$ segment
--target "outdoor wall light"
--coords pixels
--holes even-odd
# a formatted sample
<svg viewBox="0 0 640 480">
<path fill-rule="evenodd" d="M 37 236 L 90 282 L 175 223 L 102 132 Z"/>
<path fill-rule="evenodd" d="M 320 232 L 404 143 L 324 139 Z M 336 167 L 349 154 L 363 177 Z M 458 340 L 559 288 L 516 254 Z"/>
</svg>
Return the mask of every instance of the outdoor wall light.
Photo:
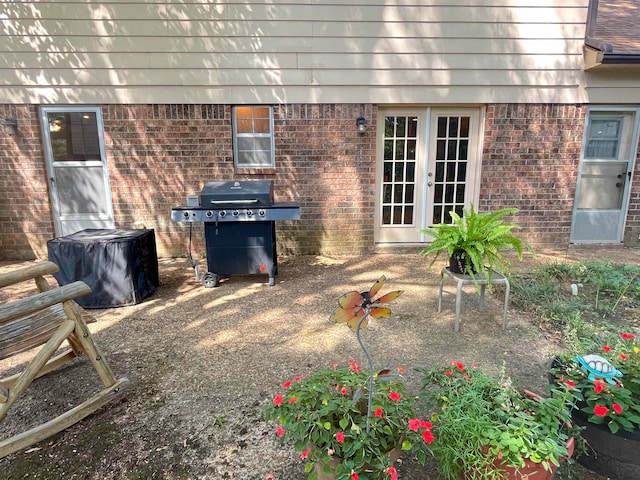
<svg viewBox="0 0 640 480">
<path fill-rule="evenodd" d="M 5 133 L 9 135 L 12 135 L 16 133 L 17 127 L 17 119 L 15 118 L 5 118 L 3 124 L 3 128 Z"/>
<path fill-rule="evenodd" d="M 356 124 L 358 129 L 358 132 L 361 134 L 365 133 L 366 129 L 366 124 L 365 126 L 366 120 L 363 116 L 359 116 L 356 120 Z"/>
</svg>

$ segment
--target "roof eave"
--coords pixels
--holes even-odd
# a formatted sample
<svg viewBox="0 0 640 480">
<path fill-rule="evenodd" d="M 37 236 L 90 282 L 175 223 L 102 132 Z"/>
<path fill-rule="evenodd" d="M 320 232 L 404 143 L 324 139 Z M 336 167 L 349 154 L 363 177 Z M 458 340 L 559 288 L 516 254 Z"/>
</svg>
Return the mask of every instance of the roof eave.
<svg viewBox="0 0 640 480">
<path fill-rule="evenodd" d="M 593 38 L 585 38 L 584 55 L 584 69 L 588 70 L 605 65 L 636 65 L 640 64 L 640 53 L 614 53 L 612 47 L 609 43 Z"/>
</svg>

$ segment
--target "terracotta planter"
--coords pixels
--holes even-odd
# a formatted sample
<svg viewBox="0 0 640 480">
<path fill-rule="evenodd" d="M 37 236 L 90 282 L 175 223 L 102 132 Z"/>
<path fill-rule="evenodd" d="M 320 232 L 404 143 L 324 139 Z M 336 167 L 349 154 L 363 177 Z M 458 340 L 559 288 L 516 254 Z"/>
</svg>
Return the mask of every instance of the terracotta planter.
<svg viewBox="0 0 640 480">
<path fill-rule="evenodd" d="M 517 469 L 503 464 L 500 457 L 497 457 L 493 463 L 494 467 L 498 468 L 505 472 L 507 480 L 548 480 L 552 479 L 557 469 L 556 465 L 550 464 L 550 470 L 545 470 L 542 464 L 533 462 L 527 459 L 525 461 L 525 465 L 523 468 Z M 575 445 L 574 438 L 572 437 L 567 440 L 568 459 L 573 455 Z"/>
<path fill-rule="evenodd" d="M 542 464 L 533 462 L 529 459 L 525 459 L 525 466 L 519 469 L 506 465 L 502 460 L 502 456 L 498 455 L 492 463 L 493 467 L 504 471 L 505 479 L 512 480 L 548 480 L 552 479 L 557 469 L 556 465 L 550 464 L 550 470 L 546 470 Z M 573 437 L 569 437 L 566 444 L 567 450 L 567 458 L 571 458 L 575 449 L 575 441 Z M 533 398 L 540 398 L 540 396 L 528 390 L 524 390 L 525 394 Z M 489 447 L 486 447 L 485 453 L 489 452 Z M 474 479 L 465 477 L 466 480 L 472 480 Z"/>
<path fill-rule="evenodd" d="M 314 470 L 317 476 L 317 480 L 335 480 L 335 469 L 339 462 L 340 463 L 341 459 L 335 457 L 331 459 L 329 464 L 330 468 L 330 472 L 326 473 L 324 469 L 324 464 L 318 463 L 314 464 Z M 397 460 L 401 457 L 401 451 L 399 448 L 395 448 L 388 453 L 391 462 L 395 464 Z"/>
</svg>

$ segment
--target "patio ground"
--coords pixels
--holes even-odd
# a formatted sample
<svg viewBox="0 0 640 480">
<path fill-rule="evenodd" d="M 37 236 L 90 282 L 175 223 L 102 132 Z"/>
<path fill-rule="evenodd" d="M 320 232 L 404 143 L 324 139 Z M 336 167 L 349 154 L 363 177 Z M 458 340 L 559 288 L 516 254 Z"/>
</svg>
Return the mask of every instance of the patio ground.
<svg viewBox="0 0 640 480">
<path fill-rule="evenodd" d="M 453 295 L 445 295 L 442 313 L 436 314 L 439 265 L 428 271 L 424 260 L 413 251 L 402 253 L 378 253 L 361 257 L 281 257 L 275 287 L 269 287 L 263 276 L 237 276 L 226 279 L 215 289 L 205 289 L 194 278 L 193 271 L 185 259 L 160 259 L 161 285 L 151 296 L 136 306 L 90 311 L 98 320 L 89 326 L 116 374 L 129 377 L 130 385 L 121 398 L 59 435 L 0 461 L 1 478 L 12 479 L 265 479 L 268 473 L 278 480 L 303 480 L 303 465 L 291 447 L 280 445 L 272 426 L 263 422 L 262 407 L 287 379 L 328 365 L 332 360 L 343 364 L 353 359 L 363 362 L 355 337 L 347 327 L 327 320 L 342 292 L 367 289 L 381 274 L 388 278 L 383 292 L 399 289 L 406 291 L 392 306 L 392 318 L 372 321 L 362 335 L 378 367 L 403 366 L 409 387 L 416 393 L 421 380 L 413 368 L 446 365 L 452 361 L 475 362 L 495 374 L 504 365 L 516 384 L 543 392 L 549 357 L 560 348 L 556 337 L 545 332 L 530 319 L 510 308 L 507 330 L 501 330 L 501 295 L 489 298 L 486 309 L 480 312 L 473 288 L 469 286 L 463 298 L 460 333 L 453 333 Z M 35 382 L 24 401 L 0 425 L 0 438 L 49 418 L 73 402 L 80 401 L 97 388 L 99 382 L 85 359 Z M 609 260 L 640 265 L 640 252 L 620 247 L 604 248 L 595 246 L 543 252 L 515 267 L 525 272 L 541 261 Z M 426 480 L 438 478 L 432 466 L 424 467 L 407 458 L 398 470 L 403 480 Z M 26 358 L 18 356 L 0 363 L 0 374 L 11 370 Z M 595 480 L 602 478 L 580 469 L 571 478 Z M 0 263 L 1 272 L 25 263 Z"/>
</svg>

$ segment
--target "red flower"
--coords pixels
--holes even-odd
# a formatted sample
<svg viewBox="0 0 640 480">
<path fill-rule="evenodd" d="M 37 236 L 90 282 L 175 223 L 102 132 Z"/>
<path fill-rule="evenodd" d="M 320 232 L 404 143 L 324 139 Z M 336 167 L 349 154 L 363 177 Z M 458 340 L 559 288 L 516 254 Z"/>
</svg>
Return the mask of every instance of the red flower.
<svg viewBox="0 0 640 480">
<path fill-rule="evenodd" d="M 293 379 L 297 382 L 301 381 L 302 379 L 302 377 L 301 376 L 297 376 Z"/>
<path fill-rule="evenodd" d="M 622 333 L 621 336 L 621 338 L 626 340 L 631 339 L 637 338 L 635 334 L 626 333 Z"/>
<path fill-rule="evenodd" d="M 611 347 L 607 345 L 604 345 L 602 348 L 603 351 L 605 352 L 609 352 L 611 351 Z"/>
<path fill-rule="evenodd" d="M 335 436 L 337 442 L 342 443 L 345 441 L 345 434 L 342 432 L 337 432 Z"/>
<path fill-rule="evenodd" d="M 418 419 L 410 419 L 408 423 L 408 428 L 413 431 L 418 432 L 418 431 L 420 427 L 420 420 Z"/>
<path fill-rule="evenodd" d="M 599 394 L 605 390 L 606 388 L 606 386 L 603 380 L 602 379 L 598 379 L 594 381 L 594 391 Z"/>
<path fill-rule="evenodd" d="M 575 385 L 574 381 L 570 380 L 566 380 L 565 379 L 564 384 L 570 387 L 575 388 Z"/>
<path fill-rule="evenodd" d="M 596 405 L 594 408 L 594 413 L 596 416 L 600 416 L 602 417 L 606 416 L 609 411 L 609 409 L 605 406 Z"/>
<path fill-rule="evenodd" d="M 400 401 L 401 399 L 400 394 L 394 391 L 391 391 L 389 394 L 389 398 L 394 401 Z"/>
<path fill-rule="evenodd" d="M 620 354 L 619 356 L 620 360 L 624 361 L 629 359 L 628 355 L 624 354 Z"/>
<path fill-rule="evenodd" d="M 281 385 L 285 388 L 289 388 L 291 385 L 293 383 L 289 380 L 284 383 Z"/>
<path fill-rule="evenodd" d="M 307 459 L 308 456 L 310 452 L 307 448 L 306 450 L 302 451 L 300 458 L 304 460 Z"/>
<path fill-rule="evenodd" d="M 612 406 L 613 410 L 618 414 L 622 414 L 623 412 L 623 410 L 622 406 L 616 403 L 615 402 Z"/>
<path fill-rule="evenodd" d="M 458 362 L 453 362 L 452 364 L 456 366 L 457 369 L 461 371 L 464 370 L 464 365 L 462 363 Z"/>
<path fill-rule="evenodd" d="M 351 476 L 351 480 L 359 480 L 359 475 L 355 472 L 352 471 Z"/>
<path fill-rule="evenodd" d="M 428 444 L 430 444 L 434 441 L 434 437 L 430 430 L 425 429 L 422 434 L 422 437 L 424 441 Z"/>
<path fill-rule="evenodd" d="M 454 371 L 449 370 L 449 371 L 444 372 L 445 376 L 449 376 L 448 377 L 452 376 L 453 372 Z"/>
<path fill-rule="evenodd" d="M 340 392 L 342 395 L 346 395 L 348 393 L 348 389 L 346 387 L 342 387 L 340 391 Z"/>
<path fill-rule="evenodd" d="M 395 467 L 391 466 L 387 468 L 386 472 L 390 474 L 391 480 L 398 480 L 398 476 Z"/>
<path fill-rule="evenodd" d="M 338 366 L 338 363 L 334 361 L 335 362 L 331 362 L 330 365 L 330 366 L 334 368 Z"/>
<path fill-rule="evenodd" d="M 349 367 L 353 372 L 358 373 L 361 371 L 361 366 L 358 365 L 356 361 L 352 360 L 350 361 L 349 362 Z"/>
<path fill-rule="evenodd" d="M 421 428 L 429 429 L 433 428 L 431 422 L 419 419 L 410 419 L 408 423 L 408 428 L 413 431 L 418 432 L 420 427 Z"/>
<path fill-rule="evenodd" d="M 276 431 L 276 433 L 278 437 L 282 437 L 284 435 L 285 431 L 285 429 L 281 426 L 279 426 Z"/>
<path fill-rule="evenodd" d="M 381 408 L 377 408 L 375 411 L 375 417 L 381 418 L 383 415 L 383 410 Z"/>
<path fill-rule="evenodd" d="M 283 396 L 279 394 L 273 398 L 273 404 L 276 406 L 278 406 L 282 404 L 283 402 Z"/>
<path fill-rule="evenodd" d="M 420 427 L 428 429 L 431 429 L 432 427 L 432 423 L 428 421 L 423 420 L 419 420 Z"/>
<path fill-rule="evenodd" d="M 400 373 L 404 373 L 405 371 L 405 369 L 403 367 L 399 366 L 398 365 L 397 370 Z M 394 467 L 389 467 L 392 468 Z"/>
<path fill-rule="evenodd" d="M 292 397 L 288 400 L 289 405 L 290 404 L 292 404 L 296 402 L 298 397 L 294 396 Z"/>
</svg>

